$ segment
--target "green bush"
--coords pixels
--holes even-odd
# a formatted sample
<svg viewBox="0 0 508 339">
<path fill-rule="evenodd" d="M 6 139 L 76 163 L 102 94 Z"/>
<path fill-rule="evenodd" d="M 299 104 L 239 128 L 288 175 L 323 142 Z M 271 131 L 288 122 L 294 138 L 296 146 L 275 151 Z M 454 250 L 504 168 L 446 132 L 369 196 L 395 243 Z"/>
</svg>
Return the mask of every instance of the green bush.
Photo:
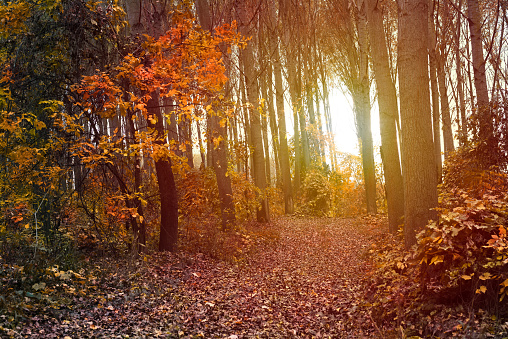
<svg viewBox="0 0 508 339">
<path fill-rule="evenodd" d="M 302 202 L 300 206 L 300 213 L 313 216 L 327 216 L 330 208 L 330 203 L 331 189 L 328 177 L 323 170 L 316 169 L 312 169 L 307 172 L 301 187 L 302 197 Z"/>
</svg>

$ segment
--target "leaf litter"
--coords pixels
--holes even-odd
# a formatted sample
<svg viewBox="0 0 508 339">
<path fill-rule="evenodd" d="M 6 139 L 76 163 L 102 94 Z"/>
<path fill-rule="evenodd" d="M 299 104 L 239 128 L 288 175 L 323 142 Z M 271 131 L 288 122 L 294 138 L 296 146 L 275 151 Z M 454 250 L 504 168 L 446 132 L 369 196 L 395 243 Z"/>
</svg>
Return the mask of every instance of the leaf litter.
<svg viewBox="0 0 508 339">
<path fill-rule="evenodd" d="M 66 281 L 67 290 L 59 294 L 59 300 L 51 300 L 51 288 L 42 283 L 34 287 L 37 292 L 47 294 L 47 303 L 40 302 L 30 310 L 29 315 L 15 328 L 0 332 L 8 337 L 72 338 L 93 337 L 124 338 L 280 338 L 358 338 L 377 337 L 375 325 L 361 304 L 364 278 L 373 272 L 365 254 L 386 221 L 377 218 L 339 219 L 324 218 L 304 219 L 288 217 L 278 219 L 269 225 L 257 226 L 270 228 L 278 234 L 277 242 L 258 241 L 243 261 L 223 261 L 208 257 L 203 254 L 173 253 L 156 254 L 134 262 L 111 260 L 96 264 L 96 271 L 77 281 Z"/>
</svg>

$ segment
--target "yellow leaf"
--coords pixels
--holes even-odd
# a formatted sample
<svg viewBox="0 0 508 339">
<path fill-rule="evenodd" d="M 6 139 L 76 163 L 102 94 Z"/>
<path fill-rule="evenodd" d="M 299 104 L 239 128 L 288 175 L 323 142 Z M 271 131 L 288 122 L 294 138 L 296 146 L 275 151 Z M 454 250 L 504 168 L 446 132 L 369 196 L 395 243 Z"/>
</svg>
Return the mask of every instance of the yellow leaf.
<svg viewBox="0 0 508 339">
<path fill-rule="evenodd" d="M 437 264 L 443 262 L 444 258 L 444 256 L 442 255 L 438 255 L 434 256 L 431 260 L 430 265 L 435 264 Z"/>
<path fill-rule="evenodd" d="M 485 293 L 487 289 L 486 286 L 481 285 L 479 289 L 477 289 L 475 293 L 479 294 L 480 293 Z"/>
<path fill-rule="evenodd" d="M 471 279 L 471 275 L 462 275 L 461 278 L 465 280 L 470 280 Z"/>
<path fill-rule="evenodd" d="M 491 274 L 488 272 L 487 272 L 483 274 L 478 278 L 481 280 L 488 280 L 492 278 Z"/>
<path fill-rule="evenodd" d="M 35 124 L 34 122 L 36 130 L 40 130 L 46 127 L 46 124 L 44 122 L 40 121 L 35 121 Z"/>
</svg>

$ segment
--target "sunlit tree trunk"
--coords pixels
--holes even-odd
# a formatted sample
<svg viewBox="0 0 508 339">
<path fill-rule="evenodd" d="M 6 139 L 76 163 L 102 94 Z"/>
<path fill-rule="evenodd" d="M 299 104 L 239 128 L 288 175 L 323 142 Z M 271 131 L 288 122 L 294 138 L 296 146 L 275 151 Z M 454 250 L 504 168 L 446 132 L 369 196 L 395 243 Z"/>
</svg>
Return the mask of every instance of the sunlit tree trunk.
<svg viewBox="0 0 508 339">
<path fill-rule="evenodd" d="M 484 161 L 483 166 L 490 167 L 488 152 L 492 151 L 495 141 L 493 137 L 493 125 L 486 77 L 485 62 L 483 54 L 482 34 L 481 30 L 482 20 L 478 0 L 468 0 L 468 18 L 471 42 L 471 49 L 474 78 L 474 83 L 477 99 L 477 111 L 479 126 L 479 137 L 482 149 L 481 148 L 482 156 Z"/>
<path fill-rule="evenodd" d="M 216 177 L 220 200 L 222 219 L 222 226 L 224 230 L 229 229 L 235 221 L 234 205 L 233 200 L 233 195 L 230 176 L 227 173 L 228 169 L 227 150 L 227 131 L 225 126 L 220 124 L 220 118 L 217 112 L 211 112 L 208 117 L 209 125 L 208 137 L 211 141 L 212 162 Z M 213 29 L 210 15 L 210 11 L 207 0 L 196 0 L 196 6 L 199 20 L 203 28 L 211 32 Z M 226 62 L 226 69 L 230 68 L 228 62 Z M 218 110 L 215 104 L 211 106 Z"/>
<path fill-rule="evenodd" d="M 432 114 L 433 136 L 434 152 L 436 167 L 436 174 L 439 183 L 442 177 L 442 166 L 441 143 L 440 113 L 439 100 L 440 102 L 439 93 L 437 75 L 436 37 L 435 28 L 432 12 L 430 9 L 428 14 L 429 36 L 428 40 L 429 44 L 428 52 L 429 58 L 429 69 L 432 106 Z M 429 0 L 429 7 L 433 4 L 432 0 Z"/>
<path fill-rule="evenodd" d="M 463 147 L 467 143 L 468 137 L 467 123 L 466 116 L 465 107 L 463 78 L 462 73 L 462 65 L 460 49 L 461 33 L 461 15 L 459 14 L 456 19 L 455 45 L 454 47 L 456 67 L 455 67 L 457 87 L 458 101 L 459 110 L 460 114 L 460 126 L 459 137 L 460 143 Z M 460 10 L 462 1 L 459 0 L 457 5 Z"/>
<path fill-rule="evenodd" d="M 200 148 L 201 166 L 203 168 L 207 167 L 206 166 L 205 150 L 203 145 L 201 129 L 201 125 L 197 119 L 196 121 L 196 125 L 198 140 L 199 150 Z"/>
<path fill-rule="evenodd" d="M 257 212 L 257 220 L 260 222 L 269 222 L 270 219 L 267 199 L 265 195 L 266 183 L 265 160 L 263 152 L 263 147 L 260 116 L 258 109 L 259 105 L 258 100 L 258 93 L 259 93 L 256 76 L 254 53 L 254 49 L 250 41 L 240 55 L 242 60 L 245 78 L 245 82 L 249 104 L 250 125 L 253 153 L 254 181 L 256 186 L 262 191 L 261 205 Z M 251 36 L 251 23 L 253 18 L 248 12 L 246 3 L 237 4 L 240 18 L 240 32 L 246 37 Z"/>
<path fill-rule="evenodd" d="M 454 145 L 450 112 L 448 93 L 446 82 L 446 74 L 445 70 L 448 53 L 447 50 L 446 41 L 448 41 L 449 27 L 449 10 L 448 3 L 444 2 L 442 7 L 440 25 L 441 29 L 440 33 L 441 37 L 439 46 L 439 50 L 436 50 L 437 62 L 437 70 L 440 98 L 442 122 L 443 141 L 445 157 L 454 150 Z"/>
<path fill-rule="evenodd" d="M 445 157 L 449 155 L 450 152 L 453 152 L 454 148 L 451 119 L 450 115 L 450 111 L 448 93 L 446 84 L 445 61 L 446 56 L 440 53 L 440 57 L 438 63 L 438 80 L 440 97 L 441 111 L 442 121 L 443 141 L 444 147 Z M 443 50 L 440 52 L 444 52 Z"/>
<path fill-rule="evenodd" d="M 259 76 L 259 81 L 261 92 L 261 96 L 263 99 L 260 111 L 261 115 L 261 124 L 263 139 L 263 143 L 265 159 L 265 168 L 267 185 L 271 187 L 271 167 L 269 147 L 268 134 L 268 122 L 267 120 L 269 112 L 268 113 L 269 100 L 268 95 L 267 70 L 269 62 L 266 60 L 267 58 L 264 45 L 265 41 L 263 34 L 263 28 L 260 27 L 258 33 L 258 51 L 261 74 Z"/>
<path fill-rule="evenodd" d="M 368 0 L 367 3 L 368 24 L 373 67 L 377 87 L 379 110 L 382 160 L 385 179 L 389 226 L 390 233 L 396 233 L 404 215 L 404 193 L 397 138 L 397 131 L 396 122 L 398 119 L 398 107 L 396 90 L 390 72 L 386 41 L 384 32 L 383 21 L 383 10 L 380 3 L 376 0 Z"/>
<path fill-rule="evenodd" d="M 293 54 L 289 52 L 287 64 L 287 81 L 289 86 L 289 90 L 293 112 L 294 134 L 295 163 L 294 182 L 293 187 L 295 191 L 299 190 L 301 183 L 303 174 L 302 165 L 303 165 L 301 139 L 301 128 L 299 116 L 299 112 L 301 109 L 301 102 L 298 98 L 296 79 L 296 61 Z"/>
<path fill-rule="evenodd" d="M 436 219 L 437 213 L 432 209 L 436 207 L 438 202 L 436 169 L 433 142 L 430 101 L 427 52 L 428 44 L 428 0 L 400 0 L 399 5 L 399 25 L 398 54 L 400 101 L 402 161 L 404 184 L 405 214 L 404 234 L 405 244 L 408 248 L 416 243 L 416 232 L 423 228 L 430 219 Z"/>
<path fill-rule="evenodd" d="M 294 92 L 296 96 L 297 108 L 296 110 L 298 117 L 300 129 L 300 136 L 302 156 L 301 174 L 305 179 L 306 172 L 310 165 L 310 153 L 309 140 L 307 128 L 307 124 L 305 111 L 303 103 L 302 72 L 301 68 L 302 60 L 302 56 L 299 50 L 298 55 L 296 71 L 296 79 L 295 85 Z"/>
<path fill-rule="evenodd" d="M 367 213 L 377 214 L 376 197 L 376 188 L 375 167 L 371 123 L 370 87 L 368 53 L 368 38 L 365 2 L 360 10 L 358 25 L 358 42 L 360 55 L 359 66 L 359 70 L 358 89 L 353 92 L 353 98 L 357 122 L 359 140 L 361 148 L 364 179 L 367 208 Z"/>
<path fill-rule="evenodd" d="M 278 140 L 280 152 L 279 156 L 284 195 L 285 213 L 290 214 L 294 213 L 293 196 L 293 188 L 291 180 L 290 164 L 289 159 L 289 154 L 285 116 L 284 103 L 284 96 L 282 72 L 281 59 L 280 55 L 278 38 L 275 30 L 272 28 L 269 35 L 269 40 L 270 48 L 273 59 L 273 66 L 276 103 L 278 123 Z M 275 7 L 272 3 L 270 11 L 271 17 L 271 22 L 276 23 Z"/>
</svg>

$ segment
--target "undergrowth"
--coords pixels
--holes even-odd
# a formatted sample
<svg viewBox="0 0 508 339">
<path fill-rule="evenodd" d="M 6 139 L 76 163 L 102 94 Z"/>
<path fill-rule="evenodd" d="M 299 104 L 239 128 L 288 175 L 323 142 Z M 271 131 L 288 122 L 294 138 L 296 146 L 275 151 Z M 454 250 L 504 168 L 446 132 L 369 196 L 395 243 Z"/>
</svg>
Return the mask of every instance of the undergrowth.
<svg viewBox="0 0 508 339">
<path fill-rule="evenodd" d="M 508 308 L 506 296 L 508 292 L 508 242 L 505 237 L 508 226 L 508 178 L 505 172 L 495 167 L 486 170 L 478 168 L 467 155 L 468 149 L 463 149 L 448 158 L 443 183 L 440 187 L 438 219 L 429 222 L 417 236 L 417 244 L 410 249 L 404 249 L 401 233 L 394 235 L 386 234 L 375 243 L 369 253 L 377 268 L 367 283 L 365 306 L 377 324 L 387 332 L 405 337 L 462 337 L 475 338 L 508 336 Z"/>
</svg>

